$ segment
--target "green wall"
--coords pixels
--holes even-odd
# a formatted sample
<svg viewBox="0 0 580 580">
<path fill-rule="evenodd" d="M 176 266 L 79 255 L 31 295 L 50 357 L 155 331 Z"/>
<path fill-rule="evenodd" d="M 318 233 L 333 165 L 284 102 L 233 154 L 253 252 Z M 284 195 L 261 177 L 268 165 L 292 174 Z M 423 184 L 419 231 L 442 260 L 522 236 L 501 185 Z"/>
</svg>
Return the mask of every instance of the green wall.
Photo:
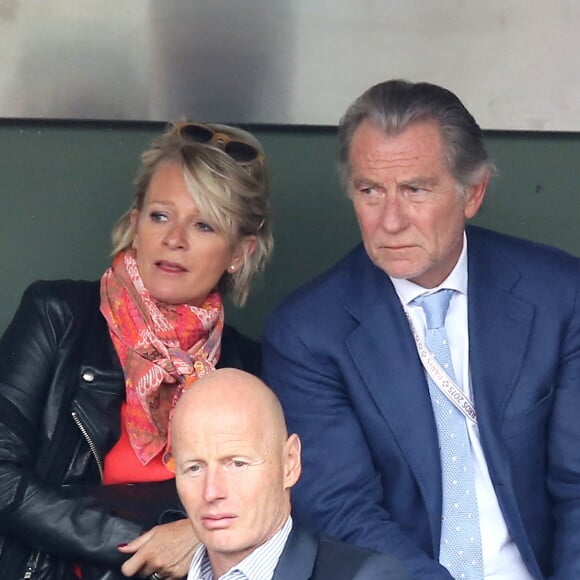
<svg viewBox="0 0 580 580">
<path fill-rule="evenodd" d="M 132 183 L 140 152 L 163 127 L 157 124 L 49 122 L 0 120 L 0 194 L 2 213 L 0 233 L 0 332 L 10 320 L 24 288 L 36 278 L 98 278 L 109 262 L 109 233 L 117 217 L 129 206 L 132 198 Z M 243 310 L 228 308 L 228 320 L 250 335 L 258 337 L 266 315 L 285 294 L 335 261 L 359 240 L 350 205 L 341 191 L 336 174 L 335 130 L 331 128 L 293 127 L 258 127 L 253 130 L 263 144 L 270 163 L 276 246 L 273 260 Z M 494 133 L 486 136 L 487 147 L 499 170 L 476 224 L 558 246 L 580 256 L 580 171 L 580 134 Z"/>
</svg>

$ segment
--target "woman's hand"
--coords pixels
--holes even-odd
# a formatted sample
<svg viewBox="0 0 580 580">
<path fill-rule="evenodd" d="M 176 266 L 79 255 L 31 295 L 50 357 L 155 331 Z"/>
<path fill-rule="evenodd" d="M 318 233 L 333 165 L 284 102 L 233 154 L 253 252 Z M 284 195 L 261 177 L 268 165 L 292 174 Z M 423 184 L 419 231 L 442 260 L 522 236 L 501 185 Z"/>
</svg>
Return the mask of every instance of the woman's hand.
<svg viewBox="0 0 580 580">
<path fill-rule="evenodd" d="M 199 543 L 193 532 L 190 522 L 186 518 L 175 522 L 156 526 L 140 536 L 125 546 L 119 546 L 119 550 L 126 554 L 133 554 L 123 565 L 121 570 L 124 575 L 130 577 L 136 575 L 146 578 L 156 572 L 160 577 L 172 580 L 180 579 L 186 576 L 195 550 Z"/>
</svg>

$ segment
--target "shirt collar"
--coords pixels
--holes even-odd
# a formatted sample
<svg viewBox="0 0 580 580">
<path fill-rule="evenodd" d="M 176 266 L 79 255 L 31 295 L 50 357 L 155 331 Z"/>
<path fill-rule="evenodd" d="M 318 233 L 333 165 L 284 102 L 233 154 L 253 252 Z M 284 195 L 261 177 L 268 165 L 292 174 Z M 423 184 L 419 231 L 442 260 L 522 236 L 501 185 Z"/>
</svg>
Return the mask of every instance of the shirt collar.
<svg viewBox="0 0 580 580">
<path fill-rule="evenodd" d="M 451 289 L 463 294 L 467 295 L 467 284 L 468 278 L 467 263 L 468 259 L 467 252 L 467 237 L 464 231 L 462 250 L 455 266 L 447 278 L 439 285 L 435 288 L 427 290 L 425 288 L 406 279 L 394 278 L 389 276 L 397 294 L 403 305 L 408 305 L 420 295 L 433 293 L 441 289 Z"/>
<path fill-rule="evenodd" d="M 289 516 L 284 525 L 266 542 L 254 550 L 239 563 L 219 578 L 241 577 L 250 580 L 271 580 L 276 566 L 293 526 L 292 518 Z M 200 545 L 195 554 L 190 566 L 188 580 L 214 580 L 208 555 L 205 546 Z M 239 571 L 239 574 L 232 574 Z"/>
</svg>

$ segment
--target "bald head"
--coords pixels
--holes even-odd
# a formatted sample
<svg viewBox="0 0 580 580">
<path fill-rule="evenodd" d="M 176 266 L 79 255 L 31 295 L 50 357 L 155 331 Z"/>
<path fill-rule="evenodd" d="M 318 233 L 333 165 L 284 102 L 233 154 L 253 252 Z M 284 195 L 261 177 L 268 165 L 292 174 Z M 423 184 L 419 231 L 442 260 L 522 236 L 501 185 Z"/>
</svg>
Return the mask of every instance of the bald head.
<svg viewBox="0 0 580 580">
<path fill-rule="evenodd" d="M 246 421 L 260 428 L 272 439 L 283 445 L 287 437 L 287 430 L 282 408 L 275 394 L 258 378 L 253 375 L 237 369 L 223 368 L 211 373 L 196 381 L 189 390 L 183 394 L 174 411 L 172 422 L 172 432 L 178 436 L 180 430 L 193 421 L 206 420 L 223 423 L 227 420 L 233 418 L 239 423 Z"/>
<path fill-rule="evenodd" d="M 174 411 L 172 422 L 172 448 L 175 461 L 177 490 L 197 536 L 205 546 L 216 578 L 265 542 L 284 525 L 290 513 L 290 490 L 299 478 L 301 468 L 300 455 L 300 442 L 296 434 L 288 437 L 282 409 L 275 395 L 262 381 L 250 374 L 234 369 L 219 369 L 198 380 L 183 394 Z"/>
</svg>

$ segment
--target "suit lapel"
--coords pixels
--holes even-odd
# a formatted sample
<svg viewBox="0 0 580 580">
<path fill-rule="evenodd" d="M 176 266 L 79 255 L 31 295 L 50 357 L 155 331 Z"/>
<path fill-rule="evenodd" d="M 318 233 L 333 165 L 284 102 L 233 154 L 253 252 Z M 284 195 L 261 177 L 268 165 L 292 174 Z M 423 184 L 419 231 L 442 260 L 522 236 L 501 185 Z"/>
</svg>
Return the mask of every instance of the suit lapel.
<svg viewBox="0 0 580 580">
<path fill-rule="evenodd" d="M 502 439 L 502 429 L 506 407 L 522 369 L 525 353 L 531 337 L 534 309 L 532 305 L 516 297 L 513 290 L 521 275 L 508 256 L 498 249 L 493 233 L 472 229 L 468 230 L 469 274 L 469 302 L 468 306 L 470 345 L 470 368 L 475 406 L 477 411 L 480 437 L 492 481 L 503 483 L 497 490 L 499 503 L 513 538 L 525 538 L 527 533 L 519 514 L 519 507 L 514 493 L 509 462 Z"/>
<path fill-rule="evenodd" d="M 283 551 L 274 572 L 272 580 L 307 580 L 311 578 L 318 549 L 318 543 L 315 537 L 298 527 L 294 524 Z"/>
<path fill-rule="evenodd" d="M 440 525 L 441 493 L 440 471 L 440 462 L 435 424 L 426 379 L 407 320 L 395 291 L 388 277 L 371 263 L 362 249 L 355 266 L 345 306 L 348 311 L 359 323 L 347 339 L 347 347 L 364 385 L 368 390 L 401 449 L 417 481 L 431 518 L 431 525 L 437 544 Z"/>
<path fill-rule="evenodd" d="M 494 236 L 476 229 L 468 229 L 468 309 L 470 344 L 470 370 L 475 404 L 482 433 L 482 439 L 486 439 L 488 434 L 499 433 L 506 405 L 521 371 L 525 353 L 531 334 L 534 311 L 533 306 L 515 296 L 512 291 L 521 274 L 510 261 L 494 246 L 493 239 L 487 240 L 485 236 Z"/>
</svg>

